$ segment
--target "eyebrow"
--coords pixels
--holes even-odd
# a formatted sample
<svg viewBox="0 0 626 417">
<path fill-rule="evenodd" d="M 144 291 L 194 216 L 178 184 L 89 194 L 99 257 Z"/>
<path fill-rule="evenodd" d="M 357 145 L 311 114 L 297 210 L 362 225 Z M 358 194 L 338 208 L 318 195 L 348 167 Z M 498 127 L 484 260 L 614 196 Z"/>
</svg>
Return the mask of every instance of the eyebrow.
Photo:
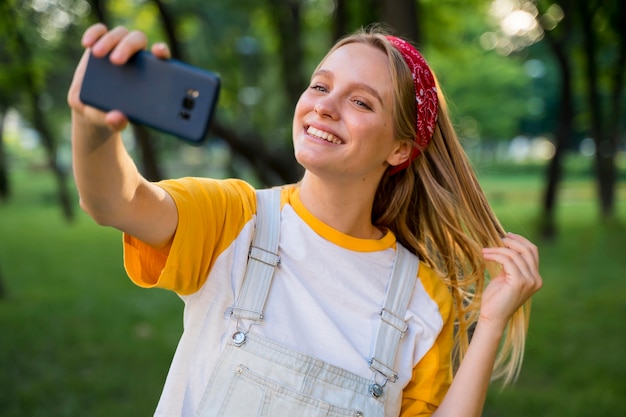
<svg viewBox="0 0 626 417">
<path fill-rule="evenodd" d="M 351 84 L 355 89 L 360 89 L 365 91 L 369 93 L 375 97 L 379 101 L 381 105 L 383 105 L 383 101 L 378 91 L 368 84 L 361 82 L 356 82 Z M 312 79 L 316 76 L 322 75 L 334 79 L 334 75 L 331 71 L 320 69 L 313 74 Z"/>
</svg>

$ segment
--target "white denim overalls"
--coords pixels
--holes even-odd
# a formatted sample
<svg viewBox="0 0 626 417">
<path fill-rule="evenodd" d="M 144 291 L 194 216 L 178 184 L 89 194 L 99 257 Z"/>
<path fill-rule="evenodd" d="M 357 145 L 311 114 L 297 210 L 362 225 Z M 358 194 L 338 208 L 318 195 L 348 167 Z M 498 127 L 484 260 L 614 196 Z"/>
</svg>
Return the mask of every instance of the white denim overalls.
<svg viewBox="0 0 626 417">
<path fill-rule="evenodd" d="M 272 342 L 250 331 L 252 323 L 260 325 L 263 319 L 263 310 L 275 268 L 279 265 L 278 236 L 280 217 L 280 188 L 257 191 L 257 220 L 255 236 L 251 246 L 245 278 L 235 304 L 225 313 L 237 322 L 237 330 L 228 342 L 211 376 L 196 414 L 199 417 L 263 417 L 338 417 L 343 416 L 384 417 L 384 404 L 387 398 L 387 381 L 396 382 L 397 374 L 393 367 L 400 339 L 408 328 L 404 318 L 417 276 L 418 258 L 398 244 L 394 266 L 383 307 L 380 313 L 381 319 L 376 337 L 375 350 L 369 361 L 372 377 L 368 379 Z"/>
</svg>

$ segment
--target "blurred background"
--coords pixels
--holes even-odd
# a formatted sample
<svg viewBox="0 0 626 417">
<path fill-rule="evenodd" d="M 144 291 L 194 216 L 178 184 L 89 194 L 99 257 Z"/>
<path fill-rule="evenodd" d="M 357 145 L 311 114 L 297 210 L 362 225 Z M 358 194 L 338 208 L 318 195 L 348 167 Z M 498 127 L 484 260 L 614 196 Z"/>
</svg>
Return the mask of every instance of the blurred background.
<svg viewBox="0 0 626 417">
<path fill-rule="evenodd" d="M 80 211 L 71 172 L 70 113 L 65 98 L 74 68 L 81 55 L 80 36 L 87 26 L 97 21 L 144 30 L 152 41 L 167 41 L 175 58 L 219 73 L 223 83 L 219 105 L 207 142 L 199 148 L 141 126 L 130 126 L 123 136 L 146 178 L 155 179 L 183 176 L 241 177 L 259 186 L 297 181 L 301 173 L 293 158 L 290 138 L 292 110 L 315 65 L 337 38 L 371 22 L 383 22 L 415 41 L 437 74 L 449 101 L 457 130 L 489 199 L 507 229 L 530 236 L 540 247 L 544 288 L 534 299 L 524 367 L 517 384 L 502 390 L 494 383 L 486 405 L 484 416 L 626 416 L 626 150 L 625 146 L 626 7 L 621 0 L 211 0 L 0 0 L 0 416 L 145 416 L 153 413 L 182 325 L 182 302 L 172 293 L 134 288 L 122 268 L 120 232 L 97 226 Z"/>
</svg>

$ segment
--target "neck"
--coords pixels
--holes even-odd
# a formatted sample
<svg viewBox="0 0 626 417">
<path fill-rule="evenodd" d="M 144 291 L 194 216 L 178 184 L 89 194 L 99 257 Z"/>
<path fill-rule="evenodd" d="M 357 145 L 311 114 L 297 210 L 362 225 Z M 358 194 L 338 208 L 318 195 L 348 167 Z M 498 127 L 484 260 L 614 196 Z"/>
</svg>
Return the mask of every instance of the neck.
<svg viewBox="0 0 626 417">
<path fill-rule="evenodd" d="M 303 205 L 318 219 L 339 232 L 358 238 L 367 239 L 379 239 L 385 234 L 375 227 L 371 221 L 372 208 L 377 185 L 373 188 L 372 184 L 365 183 L 360 185 L 348 184 L 337 181 L 324 181 L 307 171 L 302 180 L 299 194 Z"/>
</svg>

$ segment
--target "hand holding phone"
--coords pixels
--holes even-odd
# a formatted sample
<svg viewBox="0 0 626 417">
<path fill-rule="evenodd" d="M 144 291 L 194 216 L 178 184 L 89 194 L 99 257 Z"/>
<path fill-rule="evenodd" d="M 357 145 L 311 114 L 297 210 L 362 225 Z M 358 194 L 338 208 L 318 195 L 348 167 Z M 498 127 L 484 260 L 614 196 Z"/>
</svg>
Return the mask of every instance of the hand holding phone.
<svg viewBox="0 0 626 417">
<path fill-rule="evenodd" d="M 119 110 L 132 122 L 142 124 L 179 137 L 193 144 L 201 144 L 206 136 L 217 103 L 221 83 L 219 78 L 215 73 L 197 68 L 176 60 L 162 60 L 145 51 L 141 51 L 136 54 L 124 65 L 115 65 L 109 61 L 108 57 L 98 58 L 90 54 L 80 92 L 80 99 L 83 103 L 104 111 Z"/>
</svg>

